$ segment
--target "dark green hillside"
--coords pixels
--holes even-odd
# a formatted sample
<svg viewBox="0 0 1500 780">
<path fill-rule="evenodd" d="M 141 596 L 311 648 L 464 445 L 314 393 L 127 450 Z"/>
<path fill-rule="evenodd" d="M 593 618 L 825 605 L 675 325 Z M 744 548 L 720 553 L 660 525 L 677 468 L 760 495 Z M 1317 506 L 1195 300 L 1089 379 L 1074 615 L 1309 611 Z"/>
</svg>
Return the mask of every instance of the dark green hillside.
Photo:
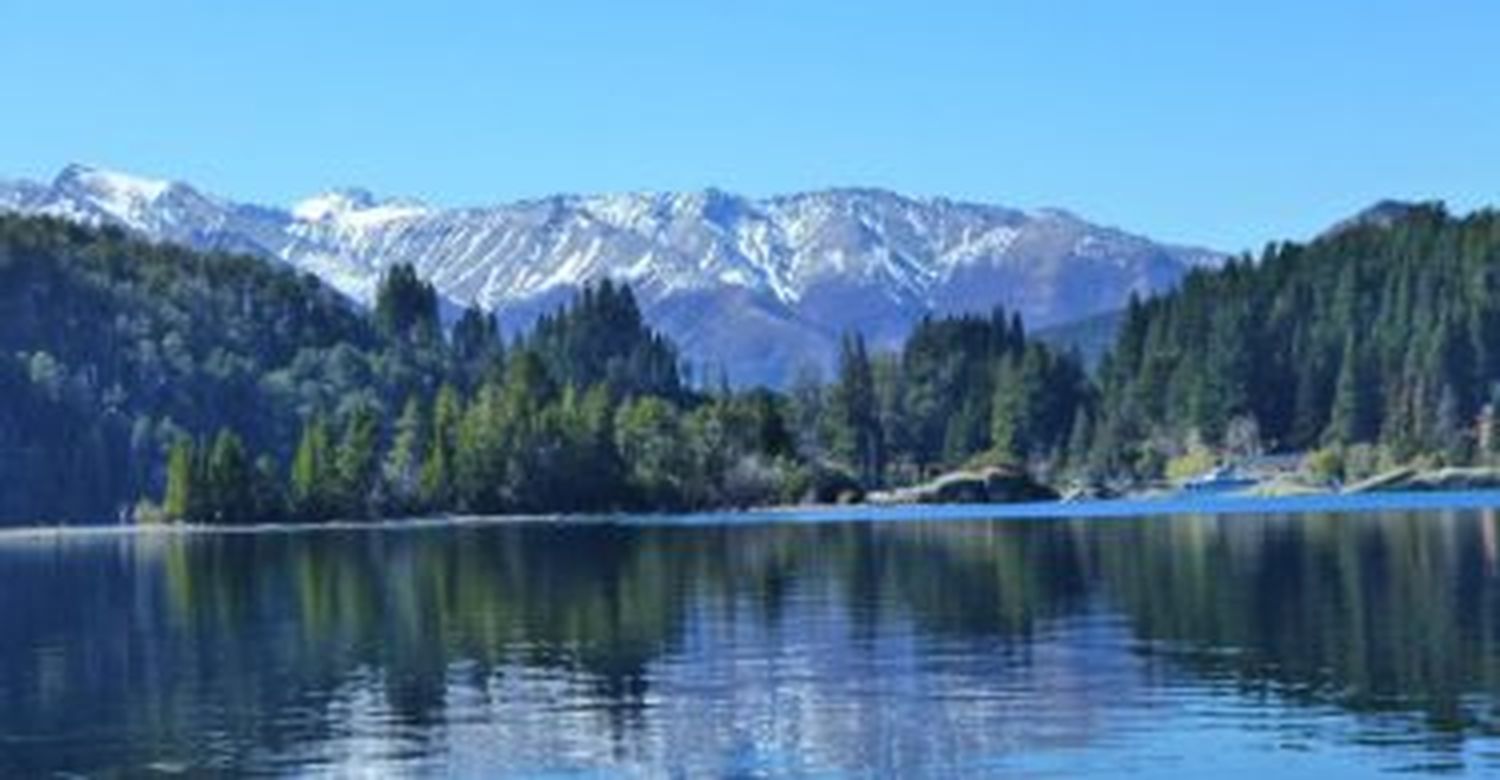
<svg viewBox="0 0 1500 780">
<path fill-rule="evenodd" d="M 224 522 L 376 516 L 417 511 L 538 511 L 753 503 L 779 499 L 797 469 L 779 398 L 763 393 L 698 393 L 684 386 L 675 347 L 646 326 L 629 289 L 607 283 L 586 289 L 576 301 L 543 318 L 531 334 L 506 347 L 491 316 L 471 310 L 444 334 L 431 287 L 400 265 L 383 280 L 373 312 L 364 313 L 314 279 L 249 257 L 199 253 L 49 219 L 0 217 L 0 454 L 0 523 L 103 522 L 123 516 L 142 498 L 162 498 L 165 519 Z"/>
<path fill-rule="evenodd" d="M 1284 451 L 1359 444 L 1378 446 L 1385 459 L 1399 462 L 1422 454 L 1458 463 L 1472 458 L 1477 440 L 1476 421 L 1500 380 L 1500 217 L 1490 210 L 1457 219 L 1437 205 L 1412 206 L 1390 219 L 1353 222 L 1306 245 L 1289 243 L 1271 246 L 1257 263 L 1244 258 L 1219 270 L 1194 272 L 1176 292 L 1128 308 L 1115 349 L 1100 368 L 1103 404 L 1095 451 L 1102 466 L 1150 472 L 1161 459 L 1197 440 L 1211 447 L 1263 445 Z"/>
<path fill-rule="evenodd" d="M 178 434 L 227 428 L 240 432 L 254 451 L 284 454 L 304 410 L 364 395 L 376 402 L 407 394 L 431 382 L 431 371 L 416 352 L 380 354 L 380 338 L 363 315 L 314 279 L 246 257 L 198 253 L 140 242 L 113 230 L 96 231 L 55 220 L 0 217 L 0 426 L 0 519 L 28 521 L 109 517 L 160 482 L 159 453 Z"/>
<path fill-rule="evenodd" d="M 1116 310 L 1093 315 L 1086 318 L 1038 329 L 1034 335 L 1036 339 L 1061 352 L 1076 354 L 1090 371 L 1096 368 L 1116 341 L 1124 316 L 1124 310 Z"/>
</svg>

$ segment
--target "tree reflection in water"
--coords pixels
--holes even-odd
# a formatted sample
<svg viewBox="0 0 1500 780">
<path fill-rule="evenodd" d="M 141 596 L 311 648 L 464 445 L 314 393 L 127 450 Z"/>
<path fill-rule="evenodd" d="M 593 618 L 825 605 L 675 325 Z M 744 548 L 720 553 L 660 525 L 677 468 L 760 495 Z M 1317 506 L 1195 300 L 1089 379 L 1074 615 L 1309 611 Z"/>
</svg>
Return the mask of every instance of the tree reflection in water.
<svg viewBox="0 0 1500 780">
<path fill-rule="evenodd" d="M 359 749 L 379 750 L 381 760 L 463 770 L 462 757 L 508 751 L 512 769 L 561 758 L 559 765 L 757 766 L 897 769 L 1014 754 L 1032 738 L 1068 747 L 1107 741 L 1114 710 L 1165 706 L 1154 688 L 1187 683 L 1255 702 L 1331 708 L 1377 724 L 1384 713 L 1415 717 L 1424 749 L 1457 752 L 1469 737 L 1494 735 L 1500 688 L 1500 597 L 1494 512 L 1340 516 L 1218 516 L 1109 521 L 913 523 L 664 527 L 539 522 L 425 529 L 174 536 L 16 543 L 0 549 L 0 701 L 0 770 L 16 773 L 122 767 L 303 769 L 345 761 Z"/>
</svg>

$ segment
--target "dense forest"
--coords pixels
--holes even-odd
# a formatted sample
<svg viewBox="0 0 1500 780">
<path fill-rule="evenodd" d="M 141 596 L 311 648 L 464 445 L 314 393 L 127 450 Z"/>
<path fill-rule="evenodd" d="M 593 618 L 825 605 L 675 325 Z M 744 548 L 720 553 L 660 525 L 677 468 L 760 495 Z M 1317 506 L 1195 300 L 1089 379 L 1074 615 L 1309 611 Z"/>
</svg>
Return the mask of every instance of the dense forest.
<svg viewBox="0 0 1500 780">
<path fill-rule="evenodd" d="M 1353 477 L 1402 462 L 1467 463 L 1494 456 L 1496 416 L 1488 413 L 1500 387 L 1500 218 L 1487 211 L 1456 219 L 1438 206 L 1420 206 L 1379 222 L 1353 223 L 1306 244 L 1278 244 L 1217 269 L 1196 271 L 1173 293 L 1128 305 L 1115 342 L 1091 376 L 1078 354 L 1047 346 L 1007 312 L 924 319 L 898 351 L 872 354 L 859 334 L 847 334 L 831 378 L 809 368 L 784 392 L 694 380 L 671 343 L 646 325 L 629 287 L 608 282 L 592 285 L 523 334 L 500 334 L 493 315 L 472 308 L 445 325 L 434 290 L 405 265 L 390 268 L 368 313 L 306 275 L 256 259 L 144 243 L 113 229 L 89 229 L 53 219 L 0 218 L 0 495 L 0 522 L 100 521 L 121 518 L 233 523 L 442 513 L 667 510 L 856 498 L 870 489 L 917 482 L 957 468 L 993 465 L 1023 468 L 1046 480 L 1147 480 L 1243 453 L 1307 451 L 1330 477 Z"/>
<path fill-rule="evenodd" d="M 1018 319 L 1004 315 L 926 321 L 899 355 L 870 355 L 858 335 L 847 336 L 837 374 L 826 382 L 812 374 L 789 394 L 692 382 L 673 345 L 645 325 L 630 289 L 604 281 L 509 340 L 498 331 L 495 317 L 471 308 L 445 328 L 434 290 L 404 265 L 390 269 L 368 314 L 306 275 L 250 257 L 196 252 L 51 219 L 2 217 L 0 229 L 0 399 L 0 522 L 100 521 L 125 518 L 227 523 L 392 516 L 428 512 L 527 512 L 671 509 L 832 500 L 979 460 L 1012 461 L 1059 454 L 1080 408 L 1093 400 L 1081 367 L 1027 338 Z"/>
<path fill-rule="evenodd" d="M 1500 216 L 1489 210 L 1456 219 L 1437 204 L 1406 207 L 1394 218 L 1352 223 L 1305 245 L 1288 243 L 1269 246 L 1258 261 L 1245 257 L 1218 270 L 1194 272 L 1175 293 L 1129 305 L 1116 345 L 1098 370 L 1102 401 L 1091 454 L 1093 467 L 1102 473 L 1153 476 L 1171 459 L 1191 452 L 1316 451 L 1325 456 L 1331 471 L 1368 470 L 1419 459 L 1447 463 L 1473 462 L 1498 442 L 1480 424 L 1500 382 Z"/>
<path fill-rule="evenodd" d="M 409 363 L 417 357 L 377 351 L 378 336 L 368 321 L 322 285 L 250 258 L 203 254 L 131 240 L 116 230 L 89 230 L 62 221 L 0 217 L 0 386 L 0 518 L 10 521 L 108 518 L 118 514 L 131 497 L 152 493 L 160 484 L 160 452 L 179 435 L 226 428 L 239 431 L 253 450 L 277 455 L 285 439 L 295 433 L 303 410 L 332 406 L 339 399 L 399 395 L 412 390 L 427 372 Z"/>
</svg>

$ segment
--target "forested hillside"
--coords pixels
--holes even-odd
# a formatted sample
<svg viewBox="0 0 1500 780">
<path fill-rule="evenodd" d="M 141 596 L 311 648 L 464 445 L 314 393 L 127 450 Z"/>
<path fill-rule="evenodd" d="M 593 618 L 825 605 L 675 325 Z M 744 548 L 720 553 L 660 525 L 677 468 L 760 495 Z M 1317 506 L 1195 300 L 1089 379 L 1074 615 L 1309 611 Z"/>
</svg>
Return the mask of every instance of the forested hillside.
<svg viewBox="0 0 1500 780">
<path fill-rule="evenodd" d="M 179 433 L 228 427 L 242 432 L 256 450 L 276 453 L 296 428 L 300 410 L 363 394 L 379 397 L 404 393 L 421 381 L 421 373 L 378 351 L 378 337 L 363 317 L 315 280 L 247 258 L 197 253 L 128 239 L 119 231 L 87 230 L 59 220 L 0 218 L 0 398 L 0 517 L 9 520 L 101 519 L 115 514 L 132 498 L 159 484 L 158 453 Z"/>
<path fill-rule="evenodd" d="M 1090 391 L 1077 365 L 1028 340 L 1017 317 L 926 320 L 900 354 L 870 355 L 857 335 L 846 337 L 840 374 L 829 383 L 807 382 L 791 395 L 689 383 L 674 345 L 646 326 L 631 290 L 608 282 L 588 287 L 520 337 L 504 339 L 493 317 L 471 308 L 447 331 L 440 325 L 435 291 L 407 266 L 396 266 L 381 280 L 373 311 L 365 313 L 311 277 L 253 258 L 180 249 L 52 219 L 0 218 L 0 478 L 0 523 L 103 521 L 126 517 L 216 522 L 372 517 L 441 511 L 490 512 L 687 508 L 835 498 L 977 459 L 1012 460 L 1057 454 Z"/>
<path fill-rule="evenodd" d="M 837 499 L 971 465 L 1018 465 L 1046 477 L 1155 478 L 1183 459 L 1195 467 L 1227 453 L 1318 450 L 1335 473 L 1413 462 L 1468 463 L 1500 445 L 1490 407 L 1500 384 L 1500 218 L 1490 211 L 1455 219 L 1437 205 L 1347 224 L 1308 244 L 1273 244 L 1263 256 L 1191 273 L 1177 292 L 1127 307 L 1115 345 L 1090 379 L 1077 355 L 1043 345 L 1012 313 L 923 319 L 897 352 L 871 352 L 858 334 L 844 336 L 835 377 L 804 376 L 785 394 L 688 379 L 675 345 L 646 326 L 630 288 L 608 282 L 590 286 L 524 334 L 506 340 L 492 316 L 471 308 L 448 330 L 439 323 L 437 294 L 408 265 L 385 275 L 367 314 L 314 280 L 260 260 L 158 246 L 53 220 L 0 218 L 0 519 L 8 523 L 119 518 L 143 496 L 162 502 L 137 517 L 212 522 L 374 517 L 452 511 L 476 513 L 677 509 Z"/>
<path fill-rule="evenodd" d="M 1076 426 L 1086 420 L 1095 397 L 1078 358 L 1059 354 L 1028 335 L 1020 318 L 997 309 L 990 317 L 964 316 L 921 320 L 898 353 L 879 354 L 868 359 L 875 409 L 865 441 L 878 443 L 862 461 L 846 432 L 859 425 L 838 427 L 826 439 L 843 462 L 862 464 L 860 474 L 887 474 L 900 483 L 979 461 L 995 464 L 1059 466 Z M 841 375 L 829 390 L 833 401 L 844 404 L 858 395 L 860 366 L 865 361 L 863 344 L 857 340 L 845 340 Z M 828 418 L 836 422 L 848 413 L 839 412 Z M 794 398 L 808 394 L 794 389 Z"/>
<path fill-rule="evenodd" d="M 1438 205 L 1422 205 L 1376 220 L 1354 221 L 1310 243 L 1272 245 L 1256 263 L 1245 257 L 1218 270 L 1191 273 L 1178 291 L 1128 308 L 1116 346 L 1101 368 L 1102 404 L 1093 451 L 1097 468 L 1110 473 L 1159 471 L 1162 460 L 1193 447 L 1292 450 L 1334 447 L 1393 464 L 1424 456 L 1455 463 L 1472 460 L 1479 441 L 1478 420 L 1500 381 L 1500 218 L 1491 210 L 1456 219 Z"/>
</svg>

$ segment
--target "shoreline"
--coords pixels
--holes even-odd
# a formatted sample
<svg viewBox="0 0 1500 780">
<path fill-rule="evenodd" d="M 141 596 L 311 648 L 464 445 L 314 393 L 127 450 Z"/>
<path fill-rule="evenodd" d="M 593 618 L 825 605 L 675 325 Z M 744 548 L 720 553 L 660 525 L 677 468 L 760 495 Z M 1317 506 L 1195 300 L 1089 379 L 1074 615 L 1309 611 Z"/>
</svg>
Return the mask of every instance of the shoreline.
<svg viewBox="0 0 1500 780">
<path fill-rule="evenodd" d="M 1052 501 L 1002 504 L 824 505 L 790 505 L 674 513 L 458 515 L 312 523 L 280 523 L 242 526 L 189 524 L 131 525 L 37 525 L 0 528 L 0 543 L 110 538 L 165 538 L 244 534 L 248 535 L 351 532 L 395 532 L 524 524 L 611 525 L 630 527 L 738 526 L 784 523 L 923 522 L 1005 520 L 1125 519 L 1158 516 L 1338 512 L 1361 513 L 1382 511 L 1500 509 L 1500 489 L 1471 490 L 1340 493 L 1329 492 L 1283 496 L 1211 495 L 1176 495 L 1077 501 Z"/>
</svg>

